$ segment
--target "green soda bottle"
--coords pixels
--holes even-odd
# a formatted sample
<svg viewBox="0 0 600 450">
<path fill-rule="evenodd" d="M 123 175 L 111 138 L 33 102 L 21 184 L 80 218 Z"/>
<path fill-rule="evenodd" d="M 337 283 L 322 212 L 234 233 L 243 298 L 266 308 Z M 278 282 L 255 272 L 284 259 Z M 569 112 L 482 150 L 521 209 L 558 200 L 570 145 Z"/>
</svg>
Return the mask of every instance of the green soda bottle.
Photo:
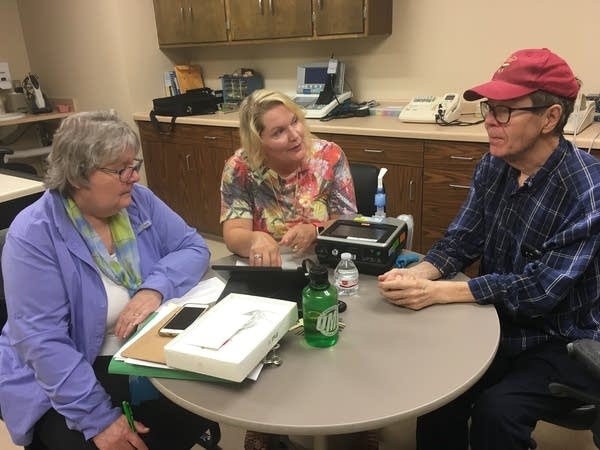
<svg viewBox="0 0 600 450">
<path fill-rule="evenodd" d="M 327 268 L 320 265 L 310 267 L 309 276 L 309 284 L 302 290 L 302 299 L 304 330 L 304 336 L 307 343 L 314 347 L 328 347 L 333 345 L 337 342 L 339 334 L 339 327 L 337 292 L 335 287 L 330 285 L 329 281 Z"/>
</svg>

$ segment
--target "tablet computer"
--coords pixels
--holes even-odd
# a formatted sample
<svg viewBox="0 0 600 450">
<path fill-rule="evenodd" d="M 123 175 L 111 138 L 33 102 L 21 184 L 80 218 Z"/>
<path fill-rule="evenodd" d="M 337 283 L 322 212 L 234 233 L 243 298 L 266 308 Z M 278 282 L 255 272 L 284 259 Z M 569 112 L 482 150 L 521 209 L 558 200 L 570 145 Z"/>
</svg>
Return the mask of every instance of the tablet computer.
<svg viewBox="0 0 600 450">
<path fill-rule="evenodd" d="M 229 275 L 226 285 L 221 294 L 219 300 L 231 293 L 239 293 L 292 301 L 298 304 L 299 311 L 301 312 L 302 290 L 308 283 L 308 266 L 315 261 L 311 261 L 294 268 L 287 268 L 276 266 L 252 266 L 235 264 L 235 261 L 221 261 L 211 266 L 214 271 L 227 271 Z"/>
</svg>

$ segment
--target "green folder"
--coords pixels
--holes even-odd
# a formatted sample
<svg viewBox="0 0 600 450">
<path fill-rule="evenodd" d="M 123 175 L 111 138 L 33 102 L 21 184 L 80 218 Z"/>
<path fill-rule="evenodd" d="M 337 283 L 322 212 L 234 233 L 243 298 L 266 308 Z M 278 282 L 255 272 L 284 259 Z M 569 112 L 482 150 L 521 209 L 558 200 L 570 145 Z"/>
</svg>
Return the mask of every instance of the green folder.
<svg viewBox="0 0 600 450">
<path fill-rule="evenodd" d="M 109 363 L 108 372 L 112 374 L 134 375 L 139 376 L 161 378 L 169 378 L 187 380 L 207 381 L 232 383 L 232 381 L 209 376 L 193 372 L 175 369 L 158 368 L 154 367 L 132 364 L 117 360 L 113 357 Z"/>
</svg>

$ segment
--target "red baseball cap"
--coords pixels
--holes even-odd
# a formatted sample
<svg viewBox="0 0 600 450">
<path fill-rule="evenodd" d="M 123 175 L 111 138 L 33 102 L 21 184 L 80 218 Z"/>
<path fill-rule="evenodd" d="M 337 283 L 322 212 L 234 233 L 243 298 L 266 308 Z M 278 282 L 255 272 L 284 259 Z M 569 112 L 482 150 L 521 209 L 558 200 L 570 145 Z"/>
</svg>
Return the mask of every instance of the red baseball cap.
<svg viewBox="0 0 600 450">
<path fill-rule="evenodd" d="M 494 100 L 508 100 L 524 96 L 539 90 L 570 99 L 575 99 L 579 90 L 579 84 L 569 65 L 560 57 L 546 48 L 539 49 L 525 49 L 517 51 L 508 57 L 505 61 L 497 70 L 489 82 L 474 87 L 464 92 L 463 97 L 469 101 L 477 100 L 484 97 Z"/>
</svg>

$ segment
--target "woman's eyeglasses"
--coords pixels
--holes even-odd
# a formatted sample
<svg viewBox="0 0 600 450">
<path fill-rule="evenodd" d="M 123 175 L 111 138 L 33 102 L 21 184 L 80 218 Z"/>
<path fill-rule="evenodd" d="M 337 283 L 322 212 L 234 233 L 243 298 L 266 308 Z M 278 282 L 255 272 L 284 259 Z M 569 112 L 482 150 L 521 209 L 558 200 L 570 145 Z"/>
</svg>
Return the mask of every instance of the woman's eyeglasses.
<svg viewBox="0 0 600 450">
<path fill-rule="evenodd" d="M 134 171 L 139 173 L 140 168 L 143 163 L 143 159 L 135 159 L 135 164 L 132 166 L 128 166 L 124 168 L 120 169 L 114 169 L 110 168 L 100 167 L 97 169 L 104 172 L 118 175 L 120 182 L 126 183 L 130 180 L 132 175 Z"/>
<path fill-rule="evenodd" d="M 489 112 L 491 112 L 496 121 L 500 124 L 504 125 L 509 123 L 513 111 L 526 111 L 533 112 L 547 108 L 553 105 L 541 105 L 526 107 L 518 107 L 514 108 L 503 105 L 498 105 L 494 106 L 490 105 L 488 101 L 484 101 L 480 102 L 481 115 L 485 118 Z"/>
</svg>

